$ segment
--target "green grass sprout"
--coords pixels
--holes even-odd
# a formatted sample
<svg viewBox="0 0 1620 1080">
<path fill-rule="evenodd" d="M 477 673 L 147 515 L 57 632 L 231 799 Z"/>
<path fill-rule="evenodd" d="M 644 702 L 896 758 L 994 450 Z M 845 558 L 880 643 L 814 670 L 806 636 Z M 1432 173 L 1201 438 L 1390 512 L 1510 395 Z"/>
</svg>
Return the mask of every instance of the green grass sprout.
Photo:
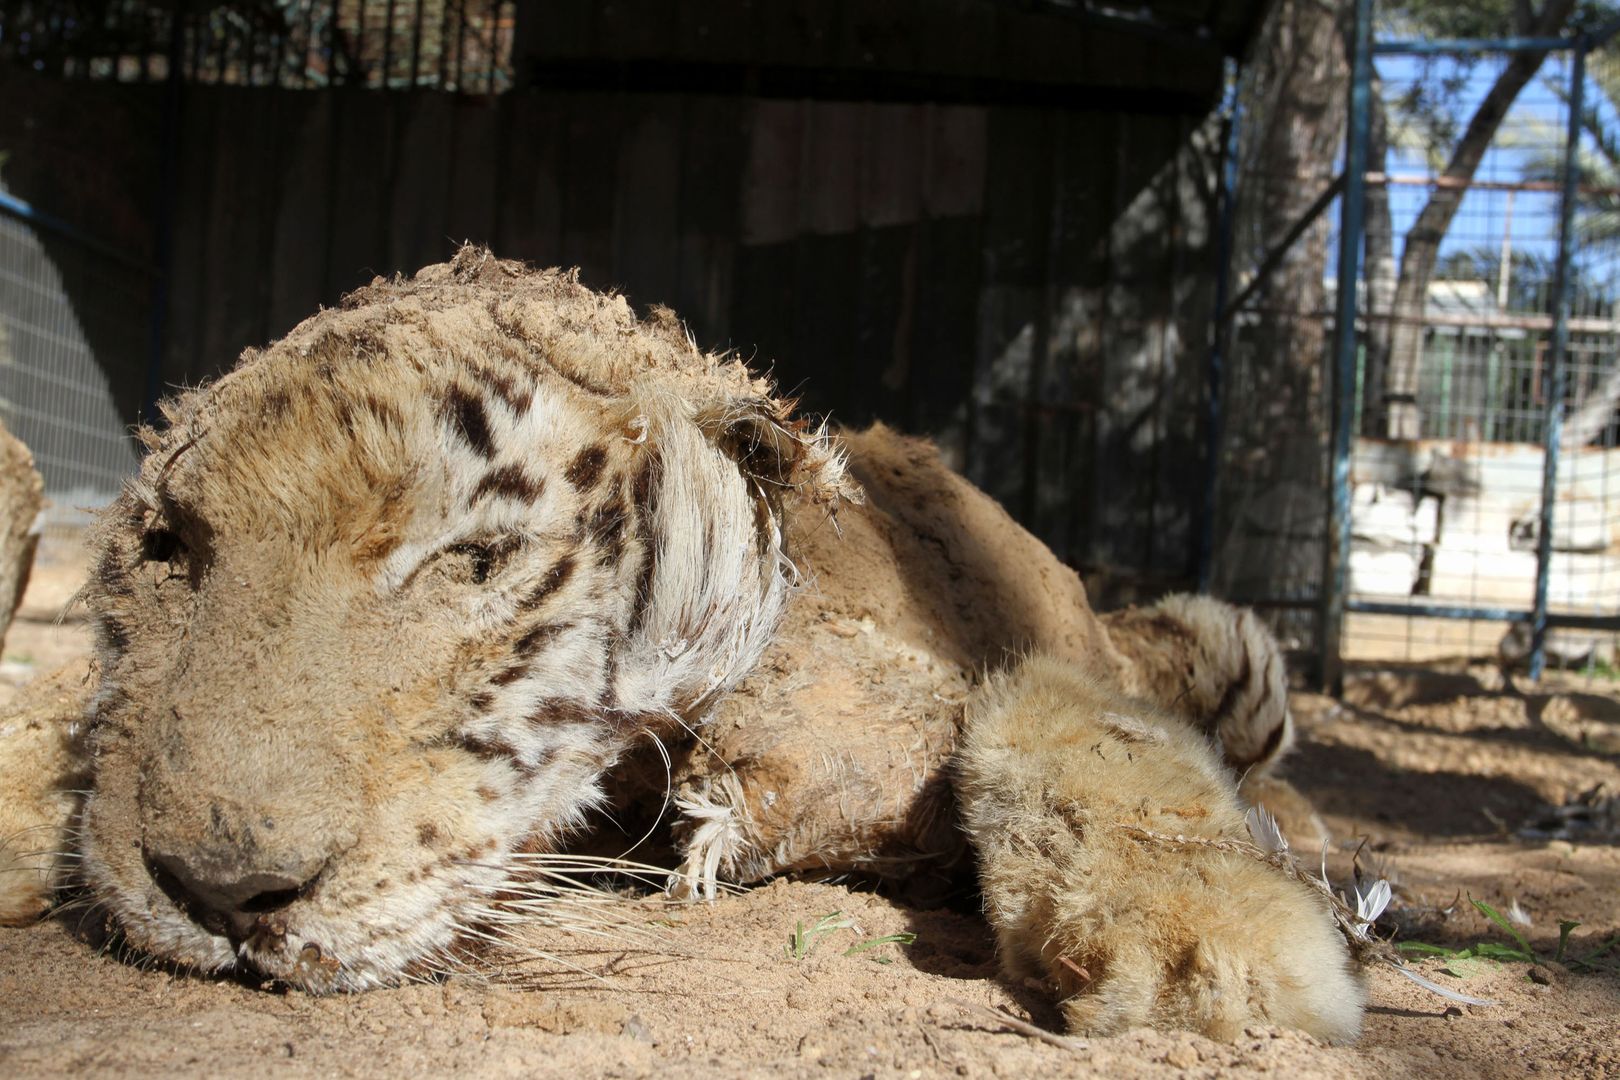
<svg viewBox="0 0 1620 1080">
<path fill-rule="evenodd" d="M 1470 903 L 1490 922 L 1512 939 L 1513 944 L 1486 940 L 1455 948 L 1414 941 L 1396 943 L 1397 949 L 1406 955 L 1442 958 L 1447 962 L 1441 970 L 1457 978 L 1465 978 L 1476 972 L 1482 961 L 1534 963 L 1541 962 L 1527 938 L 1506 916 L 1486 902 L 1469 897 Z M 1609 968 L 1595 962 L 1620 946 L 1620 933 L 1614 934 L 1596 948 L 1578 957 L 1569 957 L 1571 933 L 1582 924 L 1573 920 L 1559 920 L 1559 939 L 1552 961 L 1574 969 L 1597 970 Z"/>
<path fill-rule="evenodd" d="M 841 912 L 835 911 L 819 918 L 808 930 L 802 921 L 797 923 L 795 930 L 785 948 L 786 955 L 790 959 L 800 961 L 808 957 L 815 949 L 821 939 L 841 929 L 853 929 L 855 925 L 853 920 L 842 916 Z"/>
<path fill-rule="evenodd" d="M 845 950 L 843 955 L 850 956 L 866 953 L 885 944 L 910 945 L 916 940 L 916 934 L 911 932 L 901 932 L 875 938 L 867 941 L 858 943 Z M 878 963 L 887 964 L 892 962 L 892 958 L 885 955 L 875 955 L 869 958 Z"/>
<path fill-rule="evenodd" d="M 808 927 L 802 921 L 798 921 L 784 948 L 785 957 L 794 961 L 802 961 L 813 953 L 822 940 L 841 930 L 851 930 L 860 934 L 859 928 L 853 920 L 836 911 L 821 917 Z M 910 945 L 917 939 L 915 933 L 901 932 L 858 942 L 843 951 L 844 956 L 862 955 L 887 944 Z M 869 958 L 878 963 L 889 964 L 893 958 L 883 955 L 874 955 Z"/>
</svg>

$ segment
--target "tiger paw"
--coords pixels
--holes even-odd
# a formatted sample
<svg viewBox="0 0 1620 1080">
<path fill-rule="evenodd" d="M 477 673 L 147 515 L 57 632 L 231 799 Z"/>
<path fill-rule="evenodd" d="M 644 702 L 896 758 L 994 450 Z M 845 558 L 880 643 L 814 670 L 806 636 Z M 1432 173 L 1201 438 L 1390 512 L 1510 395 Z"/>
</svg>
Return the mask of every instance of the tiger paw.
<svg viewBox="0 0 1620 1080">
<path fill-rule="evenodd" d="M 1324 896 L 1282 870 L 1251 842 L 1232 780 L 1209 742 L 1188 725 L 1049 658 L 1035 657 L 987 682 L 968 706 L 957 767 L 964 822 L 975 843 L 987 914 L 998 936 L 1004 966 L 1011 978 L 1036 978 L 1056 987 L 1071 1032 L 1100 1036 L 1143 1025 L 1193 1030 L 1214 1038 L 1233 1040 L 1250 1024 L 1295 1027 L 1329 1041 L 1348 1041 L 1358 1034 L 1365 992 Z"/>
</svg>

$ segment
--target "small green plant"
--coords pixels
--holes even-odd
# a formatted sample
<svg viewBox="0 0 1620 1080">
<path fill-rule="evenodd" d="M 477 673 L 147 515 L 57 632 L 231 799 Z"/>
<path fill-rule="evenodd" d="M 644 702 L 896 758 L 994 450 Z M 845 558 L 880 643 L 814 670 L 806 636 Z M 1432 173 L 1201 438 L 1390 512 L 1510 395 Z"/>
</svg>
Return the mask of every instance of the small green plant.
<svg viewBox="0 0 1620 1080">
<path fill-rule="evenodd" d="M 916 938 L 915 933 L 907 932 L 901 932 L 871 939 L 867 941 L 858 943 L 845 950 L 844 955 L 851 956 L 868 952 L 885 944 L 908 945 L 912 944 Z M 885 955 L 874 955 L 869 958 L 877 963 L 884 964 L 892 963 L 892 957 Z"/>
<path fill-rule="evenodd" d="M 802 921 L 798 922 L 785 947 L 785 954 L 789 960 L 801 961 L 810 955 L 822 940 L 840 930 L 859 930 L 853 920 L 836 911 L 819 918 L 808 929 Z M 902 932 L 858 942 L 845 950 L 843 955 L 850 956 L 866 953 L 886 944 L 908 945 L 915 941 L 916 934 L 908 932 Z M 875 955 L 870 958 L 879 963 L 891 963 L 893 958 L 883 955 Z"/>
<path fill-rule="evenodd" d="M 1455 977 L 1464 978 L 1475 972 L 1479 961 L 1538 963 L 1539 959 L 1524 934 L 1502 913 L 1487 903 L 1470 897 L 1470 903 L 1491 922 L 1508 935 L 1514 944 L 1489 941 L 1481 941 L 1459 948 L 1451 948 L 1420 942 L 1400 942 L 1397 946 L 1404 954 L 1443 957 L 1448 961 L 1442 970 Z M 1568 956 L 1570 934 L 1581 925 L 1578 921 L 1561 920 L 1559 942 L 1552 960 L 1578 970 L 1598 970 L 1606 967 L 1595 961 L 1620 946 L 1620 934 L 1613 935 L 1595 949 L 1579 957 Z"/>
<path fill-rule="evenodd" d="M 789 959 L 799 961 L 808 957 L 814 950 L 822 938 L 841 929 L 853 929 L 856 924 L 836 911 L 820 918 L 807 930 L 803 922 L 797 922 L 795 930 L 786 946 L 786 954 Z"/>
<path fill-rule="evenodd" d="M 1601 659 L 1593 659 L 1588 665 L 1584 673 L 1592 677 L 1601 678 L 1612 681 L 1620 681 L 1620 668 L 1616 667 L 1614 663 Z"/>
</svg>

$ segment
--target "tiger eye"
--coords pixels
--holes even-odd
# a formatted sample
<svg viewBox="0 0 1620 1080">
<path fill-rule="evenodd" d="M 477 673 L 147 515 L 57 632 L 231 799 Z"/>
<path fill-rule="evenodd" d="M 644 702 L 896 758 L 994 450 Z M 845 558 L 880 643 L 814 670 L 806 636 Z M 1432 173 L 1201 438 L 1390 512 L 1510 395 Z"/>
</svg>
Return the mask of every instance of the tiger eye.
<svg viewBox="0 0 1620 1080">
<path fill-rule="evenodd" d="M 170 562 L 186 550 L 184 543 L 175 531 L 164 528 L 148 529 L 141 537 L 141 558 L 143 562 Z"/>
</svg>

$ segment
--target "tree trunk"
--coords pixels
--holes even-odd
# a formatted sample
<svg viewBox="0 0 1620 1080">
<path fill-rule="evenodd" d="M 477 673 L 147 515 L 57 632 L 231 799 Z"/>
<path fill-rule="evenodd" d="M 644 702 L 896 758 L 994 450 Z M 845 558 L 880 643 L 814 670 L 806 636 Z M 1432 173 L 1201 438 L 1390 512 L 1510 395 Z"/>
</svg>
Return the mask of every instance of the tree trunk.
<svg viewBox="0 0 1620 1080">
<path fill-rule="evenodd" d="M 1302 0 L 1281 0 L 1256 53 L 1264 84 L 1273 92 L 1265 122 L 1246 171 L 1261 182 L 1258 234 L 1268 250 L 1296 225 L 1332 178 L 1345 127 L 1347 64 L 1338 43 L 1340 15 L 1348 13 L 1349 3 L 1325 4 Z M 1325 437 L 1325 416 L 1322 406 L 1324 361 L 1328 340 L 1322 314 L 1328 306 L 1323 280 L 1331 225 L 1325 214 L 1302 235 L 1278 266 L 1264 288 L 1266 314 L 1256 331 L 1255 375 L 1267 386 L 1263 406 L 1255 411 L 1263 428 L 1257 433 L 1279 451 L 1292 443 L 1299 451 Z M 1313 483 L 1321 466 L 1315 453 L 1305 452 L 1283 466 L 1292 479 Z"/>
<path fill-rule="evenodd" d="M 1387 434 L 1392 438 L 1415 439 L 1421 436 L 1422 420 L 1416 399 L 1424 334 L 1426 297 L 1442 241 L 1487 149 L 1521 90 L 1538 71 L 1546 53 L 1514 53 L 1474 113 L 1430 197 L 1406 237 L 1391 315 L 1392 327 L 1385 396 L 1388 409 Z M 1550 36 L 1562 29 L 1574 8 L 1574 0 L 1546 0 L 1541 13 L 1525 31 L 1532 36 Z"/>
<path fill-rule="evenodd" d="M 1239 350 L 1226 410 L 1221 502 L 1233 516 L 1220 522 L 1215 570 L 1215 588 L 1232 597 L 1312 595 L 1320 575 L 1327 429 L 1323 379 L 1327 356 L 1325 268 L 1331 226 L 1325 214 L 1295 242 L 1259 292 L 1260 317 L 1245 331 L 1250 348 Z M 1352 10 L 1348 0 L 1277 0 L 1266 23 L 1245 76 L 1249 88 L 1243 111 L 1250 125 L 1244 136 L 1240 163 L 1245 191 L 1238 215 L 1239 259 L 1273 250 L 1332 181 L 1343 138 L 1348 70 L 1340 40 L 1342 22 Z"/>
<path fill-rule="evenodd" d="M 1362 431 L 1369 433 L 1380 432 L 1384 429 L 1386 405 L 1383 396 L 1391 344 L 1391 314 L 1397 281 L 1388 184 L 1370 184 L 1365 188 L 1364 211 L 1364 268 L 1367 318 L 1365 340 L 1364 394 Z M 1371 171 L 1384 171 L 1388 154 L 1388 118 L 1382 95 L 1382 82 L 1375 77 L 1370 96 L 1370 116 L 1367 160 Z"/>
</svg>

